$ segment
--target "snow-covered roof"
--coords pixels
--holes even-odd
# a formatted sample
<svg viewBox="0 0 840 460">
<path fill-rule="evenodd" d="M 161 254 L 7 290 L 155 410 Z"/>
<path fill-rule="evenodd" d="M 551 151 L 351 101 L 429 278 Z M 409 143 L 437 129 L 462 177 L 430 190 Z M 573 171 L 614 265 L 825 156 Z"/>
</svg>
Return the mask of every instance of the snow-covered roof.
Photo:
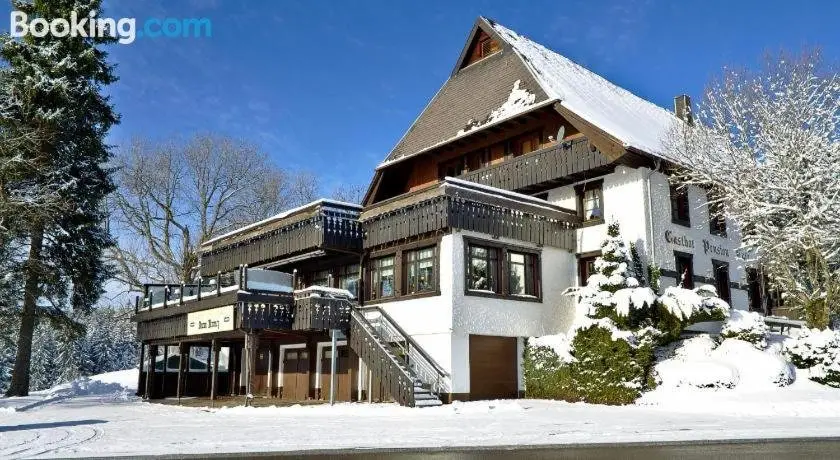
<svg viewBox="0 0 840 460">
<path fill-rule="evenodd" d="M 665 156 L 664 139 L 678 119 L 674 114 L 616 85 L 565 57 L 499 24 L 480 17 L 473 30 L 483 28 L 501 42 L 504 50 L 463 68 L 459 62 L 454 73 L 424 109 L 384 161 L 376 167 L 380 170 L 529 112 L 557 103 L 581 119 L 614 138 L 626 148 L 634 148 L 655 156 Z"/>
<path fill-rule="evenodd" d="M 496 32 L 519 54 L 549 97 L 558 100 L 562 106 L 619 140 L 627 147 L 633 147 L 650 154 L 661 155 L 665 150 L 663 143 L 665 136 L 678 120 L 674 114 L 616 85 L 565 57 L 495 22 L 488 21 Z"/>
<path fill-rule="evenodd" d="M 329 199 L 320 199 L 289 210 L 280 213 L 254 223 L 241 227 L 229 232 L 210 239 L 201 244 L 205 246 L 233 236 L 250 231 L 290 216 L 307 209 L 322 205 L 331 205 L 356 209 L 361 211 L 362 207 L 361 205 Z"/>
</svg>

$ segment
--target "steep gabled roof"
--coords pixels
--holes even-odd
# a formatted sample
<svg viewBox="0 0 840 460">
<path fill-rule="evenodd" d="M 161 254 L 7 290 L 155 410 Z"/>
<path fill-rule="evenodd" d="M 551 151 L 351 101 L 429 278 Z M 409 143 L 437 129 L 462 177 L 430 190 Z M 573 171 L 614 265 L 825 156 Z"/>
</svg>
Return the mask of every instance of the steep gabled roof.
<svg viewBox="0 0 840 460">
<path fill-rule="evenodd" d="M 665 136 L 678 120 L 672 113 L 648 101 L 641 98 L 566 58 L 492 21 L 488 21 L 492 27 L 516 52 L 523 60 L 550 98 L 555 99 L 565 108 L 617 139 L 626 147 L 631 147 L 656 156 L 664 153 L 663 141 Z"/>
<path fill-rule="evenodd" d="M 664 137 L 678 120 L 672 113 L 621 88 L 589 70 L 493 21 L 480 17 L 472 29 L 451 76 L 429 103 L 378 169 L 414 156 L 476 131 L 481 130 L 540 107 L 556 102 L 564 109 L 607 134 L 626 148 L 633 148 L 660 157 L 665 150 L 663 144 Z M 479 29 L 501 43 L 502 51 L 466 66 L 464 61 Z"/>
</svg>

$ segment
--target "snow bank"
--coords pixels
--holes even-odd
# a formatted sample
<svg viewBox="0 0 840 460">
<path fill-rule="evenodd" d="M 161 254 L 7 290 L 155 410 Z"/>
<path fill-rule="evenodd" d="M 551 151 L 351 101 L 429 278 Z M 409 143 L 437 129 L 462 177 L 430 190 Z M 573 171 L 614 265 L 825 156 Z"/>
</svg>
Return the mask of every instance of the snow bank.
<svg viewBox="0 0 840 460">
<path fill-rule="evenodd" d="M 81 377 L 70 382 L 55 386 L 45 392 L 46 397 L 51 398 L 66 398 L 80 396 L 109 396 L 115 399 L 126 399 L 136 391 L 139 369 L 131 369 L 100 374 L 88 377 Z"/>
</svg>

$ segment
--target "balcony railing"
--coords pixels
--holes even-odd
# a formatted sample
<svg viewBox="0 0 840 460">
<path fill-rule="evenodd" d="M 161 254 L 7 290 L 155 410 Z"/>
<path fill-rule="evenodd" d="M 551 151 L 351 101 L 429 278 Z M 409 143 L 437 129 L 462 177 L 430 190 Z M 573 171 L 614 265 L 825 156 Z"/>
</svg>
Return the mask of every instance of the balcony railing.
<svg viewBox="0 0 840 460">
<path fill-rule="evenodd" d="M 348 252 L 361 252 L 363 233 L 357 218 L 361 209 L 357 206 L 322 200 L 257 225 L 246 227 L 240 231 L 210 241 L 202 246 L 201 263 L 201 270 L 205 275 L 234 269 L 240 265 L 254 265 L 267 263 L 322 249 L 332 249 Z"/>
<path fill-rule="evenodd" d="M 351 305 L 351 301 L 344 299 L 317 297 L 307 297 L 303 298 L 295 299 L 295 307 L 294 322 L 291 329 L 300 330 L 319 330 L 340 329 L 344 330 L 348 329 L 350 316 Z"/>
<path fill-rule="evenodd" d="M 464 180 L 512 191 L 523 191 L 538 185 L 548 183 L 609 164 L 610 160 L 597 149 L 593 151 L 587 138 L 565 142 L 546 148 L 522 155 L 495 165 L 469 172 L 459 177 Z"/>
<path fill-rule="evenodd" d="M 581 221 L 575 212 L 535 198 L 504 190 L 493 189 L 462 180 L 447 178 L 432 187 L 378 203 L 364 211 L 361 218 L 366 231 L 365 247 L 369 248 L 446 229 L 457 229 L 475 231 L 497 237 L 505 237 L 550 246 L 574 250 L 574 227 Z"/>
<path fill-rule="evenodd" d="M 187 303 L 200 301 L 205 298 L 243 291 L 250 293 L 265 294 L 292 293 L 293 278 L 291 274 L 275 271 L 242 267 L 232 272 L 220 273 L 215 277 L 207 281 L 200 279 L 197 283 L 185 284 L 144 284 L 144 296 L 136 298 L 135 312 L 179 306 Z"/>
</svg>

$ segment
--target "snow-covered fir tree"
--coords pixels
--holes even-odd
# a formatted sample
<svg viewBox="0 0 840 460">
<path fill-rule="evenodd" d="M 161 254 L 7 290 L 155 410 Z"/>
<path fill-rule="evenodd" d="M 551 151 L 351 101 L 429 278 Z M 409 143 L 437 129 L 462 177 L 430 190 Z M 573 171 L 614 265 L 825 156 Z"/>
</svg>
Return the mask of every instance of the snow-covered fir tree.
<svg viewBox="0 0 840 460">
<path fill-rule="evenodd" d="M 66 313 L 68 309 L 86 310 L 95 303 L 108 276 L 102 253 L 112 242 L 103 224 L 105 219 L 104 198 L 114 190 L 110 171 L 104 166 L 112 156 L 104 138 L 118 119 L 102 89 L 116 79 L 100 45 L 113 42 L 113 38 L 57 37 L 48 34 L 43 37 L 29 36 L 22 40 L 0 35 L 0 57 L 5 62 L 0 67 L 0 145 L 0 210 L 5 214 L 0 220 L 5 225 L 0 243 L 25 247 L 19 270 L 14 275 L 22 280 L 21 290 L 6 304 L 9 309 L 17 309 L 20 320 L 13 373 L 6 394 L 25 395 L 29 392 L 33 334 L 39 321 L 42 326 L 76 328 Z M 86 17 L 93 11 L 101 11 L 99 0 L 44 0 L 33 2 L 13 0 L 12 7 L 27 14 L 30 19 L 41 18 L 49 22 L 55 18 Z"/>
<path fill-rule="evenodd" d="M 577 315 L 569 336 L 550 336 L 537 338 L 528 344 L 525 356 L 525 373 L 528 396 L 608 404 L 629 404 L 654 385 L 653 375 L 654 349 L 678 338 L 685 326 L 694 322 L 726 318 L 728 305 L 716 297 L 713 286 L 705 286 L 692 290 L 669 286 L 661 297 L 650 287 L 642 285 L 641 263 L 635 250 L 621 238 L 619 224 L 613 223 L 608 226 L 608 235 L 601 247 L 602 255 L 595 260 L 594 271 L 583 287 L 570 289 L 565 292 L 578 298 Z"/>
</svg>

